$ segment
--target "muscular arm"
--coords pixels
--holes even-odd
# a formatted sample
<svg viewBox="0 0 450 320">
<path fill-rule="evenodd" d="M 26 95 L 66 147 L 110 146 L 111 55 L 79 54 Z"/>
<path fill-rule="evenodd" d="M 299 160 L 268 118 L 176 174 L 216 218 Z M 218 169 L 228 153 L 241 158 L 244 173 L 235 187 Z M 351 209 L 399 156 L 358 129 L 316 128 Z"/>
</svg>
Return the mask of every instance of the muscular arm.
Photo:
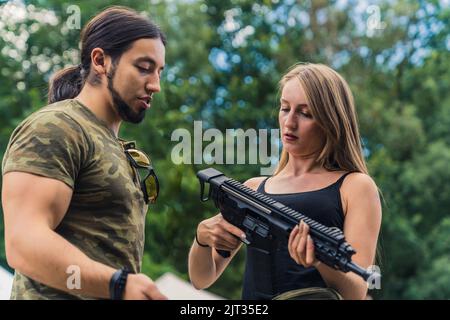
<svg viewBox="0 0 450 320">
<path fill-rule="evenodd" d="M 39 282 L 72 294 L 80 294 L 92 297 L 109 298 L 109 281 L 115 269 L 88 258 L 85 254 L 54 231 L 63 218 L 68 208 L 72 194 L 72 189 L 61 181 L 21 172 L 10 172 L 5 174 L 3 178 L 2 201 L 5 223 L 5 231 L 6 253 L 8 264 L 21 273 Z M 70 274 L 66 273 L 67 268 L 72 265 L 80 267 L 81 289 L 67 289 L 67 280 Z"/>
<path fill-rule="evenodd" d="M 195 288 L 200 289 L 206 288 L 212 285 L 221 275 L 225 269 L 242 246 L 241 242 L 231 236 L 232 233 L 238 236 L 243 232 L 226 221 L 219 215 L 203 221 L 199 225 L 197 231 L 200 243 L 210 245 L 210 247 L 200 247 L 194 239 L 189 255 L 189 276 L 192 283 Z M 216 240 L 218 242 L 223 241 L 224 249 L 228 246 L 233 249 L 229 258 L 224 258 L 217 253 L 215 249 L 211 248 Z M 256 190 L 259 185 L 264 178 L 252 178 L 243 183 L 250 188 Z M 228 243 L 221 239 L 216 239 L 213 237 L 221 237 L 227 235 Z M 202 237 L 205 233 L 207 236 L 203 239 Z M 205 229 L 211 229 L 206 232 Z"/>
<path fill-rule="evenodd" d="M 381 224 L 381 205 L 377 188 L 374 182 L 368 175 L 357 173 L 348 176 L 341 188 L 341 192 L 344 204 L 344 211 L 346 213 L 343 231 L 347 240 L 357 252 L 353 257 L 353 261 L 364 268 L 368 267 L 374 263 L 378 236 Z M 317 268 L 327 285 L 335 289 L 342 295 L 344 299 L 364 299 L 367 293 L 367 283 L 361 278 L 352 272 L 344 273 L 335 270 L 323 264 L 319 264 Z"/>
</svg>

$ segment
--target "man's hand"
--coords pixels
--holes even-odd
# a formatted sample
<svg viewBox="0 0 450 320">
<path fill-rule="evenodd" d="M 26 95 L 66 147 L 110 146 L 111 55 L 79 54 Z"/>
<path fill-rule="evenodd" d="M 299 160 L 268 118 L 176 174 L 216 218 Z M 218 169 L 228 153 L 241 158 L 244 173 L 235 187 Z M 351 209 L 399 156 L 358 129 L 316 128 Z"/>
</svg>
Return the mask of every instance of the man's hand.
<svg viewBox="0 0 450 320">
<path fill-rule="evenodd" d="M 155 284 L 150 278 L 143 274 L 129 274 L 127 280 L 123 300 L 166 300 L 169 299 L 160 292 Z"/>
</svg>

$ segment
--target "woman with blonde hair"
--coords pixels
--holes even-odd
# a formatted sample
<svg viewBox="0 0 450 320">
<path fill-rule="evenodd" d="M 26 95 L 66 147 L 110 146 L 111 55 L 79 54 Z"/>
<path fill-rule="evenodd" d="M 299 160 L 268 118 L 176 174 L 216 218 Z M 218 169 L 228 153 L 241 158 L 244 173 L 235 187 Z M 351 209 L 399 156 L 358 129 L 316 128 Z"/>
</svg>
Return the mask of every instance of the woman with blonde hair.
<svg viewBox="0 0 450 320">
<path fill-rule="evenodd" d="M 369 175 L 363 155 L 353 97 L 348 84 L 336 71 L 324 65 L 304 63 L 293 66 L 280 80 L 280 96 L 279 122 L 283 146 L 280 163 L 271 177 L 258 177 L 247 180 L 245 185 L 276 200 L 329 227 L 337 227 L 343 230 L 346 239 L 357 252 L 352 260 L 366 269 L 374 263 L 378 236 L 381 224 L 381 205 L 377 186 Z M 251 245 L 247 246 L 246 267 L 243 286 L 242 299 L 362 299 L 366 297 L 368 287 L 365 281 L 355 274 L 335 270 L 317 260 L 314 253 L 314 244 L 309 234 L 309 227 L 301 222 L 291 233 L 288 241 L 271 241 L 269 251 Z M 191 281 L 196 288 L 207 288 L 216 281 L 242 245 L 237 238 L 246 236 L 243 232 L 223 219 L 221 213 L 199 223 L 196 236 L 189 255 L 189 273 Z M 224 258 L 211 248 L 231 251 L 230 258 Z"/>
</svg>

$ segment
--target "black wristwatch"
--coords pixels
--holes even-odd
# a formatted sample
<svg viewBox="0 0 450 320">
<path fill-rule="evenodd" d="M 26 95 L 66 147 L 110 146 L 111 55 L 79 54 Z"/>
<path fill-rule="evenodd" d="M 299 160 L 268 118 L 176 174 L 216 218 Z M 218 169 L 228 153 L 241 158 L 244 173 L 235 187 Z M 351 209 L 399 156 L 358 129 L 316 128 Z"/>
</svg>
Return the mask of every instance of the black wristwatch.
<svg viewBox="0 0 450 320">
<path fill-rule="evenodd" d="M 127 268 L 123 268 L 115 272 L 111 278 L 109 286 L 110 296 L 111 300 L 122 300 L 123 298 L 124 293 L 126 285 L 128 275 L 130 272 Z"/>
</svg>

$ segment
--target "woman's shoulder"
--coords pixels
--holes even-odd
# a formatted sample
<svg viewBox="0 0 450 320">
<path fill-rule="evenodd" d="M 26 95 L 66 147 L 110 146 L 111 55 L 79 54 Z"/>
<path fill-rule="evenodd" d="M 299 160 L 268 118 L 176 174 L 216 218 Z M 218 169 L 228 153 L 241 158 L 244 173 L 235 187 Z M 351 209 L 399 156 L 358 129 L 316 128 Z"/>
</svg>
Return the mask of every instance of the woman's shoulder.
<svg viewBox="0 0 450 320">
<path fill-rule="evenodd" d="M 350 172 L 345 178 L 341 186 L 341 193 L 345 200 L 358 199 L 362 197 L 373 196 L 377 198 L 379 197 L 379 191 L 377 186 L 373 178 L 369 175 L 365 173 L 357 172 Z"/>
<path fill-rule="evenodd" d="M 345 178 L 342 185 L 342 188 L 347 189 L 355 189 L 353 190 L 359 189 L 357 190 L 364 189 L 377 189 L 377 186 L 373 178 L 369 175 L 365 173 L 359 172 L 348 172 L 344 174 Z"/>
<path fill-rule="evenodd" d="M 261 177 L 254 177 L 247 180 L 243 183 L 243 184 L 252 189 L 256 191 L 260 185 L 264 180 L 268 178 L 268 177 L 263 176 Z"/>
<path fill-rule="evenodd" d="M 341 187 L 342 206 L 346 219 L 354 217 L 350 220 L 355 221 L 354 219 L 375 222 L 381 220 L 381 215 L 382 213 L 380 192 L 373 178 L 368 174 L 357 172 L 355 172 L 347 175 Z"/>
</svg>

